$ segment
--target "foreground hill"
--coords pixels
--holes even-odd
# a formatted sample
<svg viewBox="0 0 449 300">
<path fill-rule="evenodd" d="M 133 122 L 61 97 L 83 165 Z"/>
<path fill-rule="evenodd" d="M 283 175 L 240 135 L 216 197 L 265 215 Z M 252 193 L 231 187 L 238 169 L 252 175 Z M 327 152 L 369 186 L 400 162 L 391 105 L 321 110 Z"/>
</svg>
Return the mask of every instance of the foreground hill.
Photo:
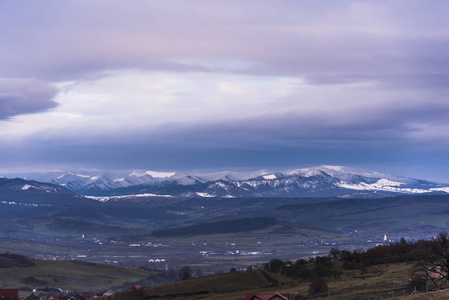
<svg viewBox="0 0 449 300">
<path fill-rule="evenodd" d="M 137 282 L 147 285 L 159 284 L 167 281 L 167 278 L 161 277 L 159 272 L 138 270 L 124 268 L 108 265 L 98 264 L 76 261 L 51 261 L 31 259 L 24 256 L 13 254 L 5 253 L 0 255 L 0 275 L 3 287 L 17 287 L 21 291 L 31 293 L 32 289 L 41 290 L 47 288 L 59 289 L 70 292 L 79 291 L 89 291 L 96 292 L 105 290 L 115 287 L 118 289 L 126 290 L 131 286 Z"/>
<path fill-rule="evenodd" d="M 222 197 L 226 198 L 247 197 L 303 197 L 307 196 L 322 197 L 342 196 L 351 197 L 379 197 L 403 194 L 422 194 L 449 193 L 449 186 L 429 181 L 390 175 L 354 168 L 338 166 L 318 166 L 318 167 L 298 169 L 286 171 L 263 171 L 242 173 L 236 172 L 225 172 L 206 174 L 198 174 L 159 172 L 140 170 L 92 172 L 64 172 L 21 174 L 11 174 L 7 176 L 16 176 L 64 186 L 79 194 L 95 196 L 111 196 L 135 194 L 194 197 Z"/>
<path fill-rule="evenodd" d="M 407 242 L 404 238 L 399 242 L 371 248 L 365 251 L 353 250 L 355 251 L 332 249 L 328 255 L 311 257 L 307 259 L 299 259 L 295 261 L 287 260 L 273 259 L 259 267 L 255 272 L 251 269 L 243 273 L 237 273 L 235 268 L 230 269 L 230 274 L 224 274 L 193 279 L 189 279 L 176 283 L 136 290 L 131 293 L 123 293 L 116 296 L 114 300 L 161 298 L 172 298 L 176 299 L 189 298 L 214 299 L 242 299 L 244 294 L 258 294 L 280 292 L 291 299 L 295 300 L 317 298 L 348 299 L 391 298 L 447 288 L 449 283 L 447 264 L 449 244 L 449 236 L 447 232 L 441 232 L 434 240 L 421 240 L 414 242 Z"/>
<path fill-rule="evenodd" d="M 395 298 L 397 300 L 407 300 L 411 299 L 416 300 L 445 300 L 449 299 L 449 290 L 443 290 L 439 291 L 435 291 L 426 293 L 419 293 L 412 296 L 414 297 L 406 296 Z"/>
<path fill-rule="evenodd" d="M 301 299 L 320 298 L 327 298 L 328 293 L 311 295 L 309 291 L 309 283 L 291 279 L 276 273 L 266 273 L 259 270 L 250 272 L 217 275 L 190 279 L 175 283 L 152 287 L 148 287 L 138 291 L 118 294 L 112 297 L 111 300 L 150 299 L 195 299 L 242 300 L 246 294 L 264 294 L 278 292 L 293 299 L 299 295 L 306 297 Z M 397 264 L 381 265 L 372 266 L 363 271 L 363 275 L 360 270 L 343 270 L 339 279 L 332 280 L 327 284 L 330 288 L 331 299 L 377 299 L 390 298 L 394 296 L 410 295 L 411 292 L 407 289 L 409 274 L 412 264 L 398 263 Z M 108 299 L 104 297 L 98 299 Z"/>
<path fill-rule="evenodd" d="M 147 287 L 140 290 L 128 293 L 124 293 L 118 294 L 112 297 L 113 300 L 138 299 L 160 298 L 161 299 L 180 299 L 191 298 L 206 299 L 222 295 L 226 297 L 233 293 L 240 295 L 251 289 L 269 289 L 273 287 L 273 282 L 271 282 L 269 277 L 265 277 L 262 271 L 255 271 L 251 272 L 215 275 L 180 281 L 179 282 L 152 287 Z M 238 299 L 242 299 L 241 295 Z"/>
</svg>

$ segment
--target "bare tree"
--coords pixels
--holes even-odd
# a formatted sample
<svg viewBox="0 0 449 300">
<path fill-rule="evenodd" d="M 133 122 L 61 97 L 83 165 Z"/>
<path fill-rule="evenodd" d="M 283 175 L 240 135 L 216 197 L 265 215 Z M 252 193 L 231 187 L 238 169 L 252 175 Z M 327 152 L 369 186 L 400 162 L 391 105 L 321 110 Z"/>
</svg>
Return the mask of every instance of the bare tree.
<svg viewBox="0 0 449 300">
<path fill-rule="evenodd" d="M 186 280 L 191 278 L 192 276 L 192 271 L 189 266 L 185 266 L 181 268 L 179 272 L 179 278 L 182 280 Z"/>
<path fill-rule="evenodd" d="M 417 261 L 413 270 L 413 277 L 424 277 L 429 281 L 433 283 L 433 285 L 439 289 L 446 285 L 449 279 L 449 237 L 447 232 L 440 232 L 437 237 L 432 247 L 425 257 Z"/>
<path fill-rule="evenodd" d="M 329 255 L 328 256 L 332 258 L 334 260 L 340 259 L 341 255 L 341 251 L 340 250 L 336 248 L 332 248 L 329 252 Z"/>
</svg>

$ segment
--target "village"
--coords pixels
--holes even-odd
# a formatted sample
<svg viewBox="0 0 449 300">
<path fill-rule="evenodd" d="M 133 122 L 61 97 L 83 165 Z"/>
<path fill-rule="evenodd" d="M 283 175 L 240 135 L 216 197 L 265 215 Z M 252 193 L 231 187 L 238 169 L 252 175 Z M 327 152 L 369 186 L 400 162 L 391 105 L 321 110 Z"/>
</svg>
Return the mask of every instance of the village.
<svg viewBox="0 0 449 300">
<path fill-rule="evenodd" d="M 157 269 L 161 270 L 176 269 L 180 266 L 201 263 L 203 268 L 202 273 L 211 274 L 228 270 L 228 263 L 237 268 L 247 265 L 254 265 L 273 258 L 288 259 L 292 257 L 303 258 L 325 255 L 333 248 L 349 250 L 365 250 L 377 246 L 391 244 L 400 238 L 388 238 L 386 234 L 380 235 L 376 238 L 365 238 L 355 230 L 346 232 L 342 238 L 337 240 L 304 240 L 279 243 L 271 243 L 256 241 L 252 244 L 227 241 L 220 242 L 216 239 L 212 240 L 197 240 L 190 242 L 178 242 L 174 240 L 131 241 L 117 240 L 105 240 L 94 237 L 88 237 L 83 234 L 81 238 L 70 241 L 59 241 L 66 247 L 72 249 L 66 254 L 36 254 L 33 258 L 45 260 L 76 260 L 99 263 L 112 264 L 129 268 L 140 268 Z M 234 257 L 230 262 L 226 257 Z"/>
<path fill-rule="evenodd" d="M 347 276 L 352 273 L 351 280 L 359 277 L 354 275 L 351 270 L 358 270 L 363 278 L 369 272 L 367 268 L 373 266 L 375 271 L 380 269 L 378 265 L 382 264 L 385 270 L 374 276 L 382 276 L 387 271 L 395 274 L 396 266 L 391 270 L 387 262 L 402 265 L 403 269 L 418 268 L 424 277 L 407 277 L 412 273 L 406 272 L 401 274 L 393 275 L 393 285 L 395 290 L 391 292 L 392 297 L 399 292 L 405 295 L 410 286 L 416 290 L 418 278 L 423 278 L 425 285 L 419 285 L 419 290 L 426 290 L 445 287 L 448 274 L 446 270 L 439 262 L 445 257 L 439 257 L 431 263 L 415 250 L 419 248 L 423 251 L 437 251 L 438 245 L 447 247 L 448 233 L 442 232 L 438 236 L 426 241 L 422 240 L 414 242 L 408 242 L 403 238 L 395 242 L 391 241 L 384 235 L 385 244 L 375 246 L 364 251 L 350 251 L 333 248 L 328 252 L 321 255 L 311 256 L 307 259 L 301 259 L 297 261 L 273 259 L 263 264 L 252 265 L 246 268 L 232 268 L 226 273 L 230 275 L 235 274 L 265 274 L 267 284 L 271 282 L 270 286 L 283 287 L 274 276 L 281 276 L 286 280 L 296 280 L 309 282 L 309 293 L 319 295 L 325 292 L 330 294 L 330 290 L 327 286 L 327 282 L 332 283 L 340 280 L 342 275 Z M 29 289 L 30 295 L 19 297 L 19 289 L 0 289 L 0 297 L 10 299 L 49 300 L 84 300 L 103 296 L 108 297 L 114 296 L 117 292 L 124 293 L 123 286 L 119 292 L 116 288 L 98 292 L 87 291 L 83 292 L 66 291 L 60 288 L 47 286 L 47 288 Z M 279 300 L 286 300 L 291 299 L 289 293 L 285 294 L 285 289 L 280 292 L 266 293 L 242 293 L 241 297 L 245 299 L 256 300 L 274 299 Z M 209 277 L 205 274 L 201 274 L 188 267 L 184 267 L 179 270 L 178 277 L 182 281 L 196 278 L 202 280 Z M 126 288 L 130 296 L 144 294 L 149 290 L 143 290 L 144 284 L 135 284 Z M 314 287 L 314 280 L 323 280 L 323 277 L 317 277 L 320 271 L 322 276 L 326 277 L 325 287 Z M 235 251 L 223 255 L 242 255 L 244 256 L 258 255 L 262 253 L 255 253 Z M 201 256 L 214 256 L 214 253 L 207 251 L 199 251 Z M 403 259 L 418 261 L 423 265 L 404 263 Z M 22 295 L 28 292 L 21 287 Z M 143 247 L 129 244 L 128 247 Z M 218 276 L 227 276 L 224 272 Z M 165 262 L 159 258 L 157 262 Z M 211 280 L 219 277 L 211 276 Z M 151 259 L 154 264 L 156 259 Z"/>
</svg>

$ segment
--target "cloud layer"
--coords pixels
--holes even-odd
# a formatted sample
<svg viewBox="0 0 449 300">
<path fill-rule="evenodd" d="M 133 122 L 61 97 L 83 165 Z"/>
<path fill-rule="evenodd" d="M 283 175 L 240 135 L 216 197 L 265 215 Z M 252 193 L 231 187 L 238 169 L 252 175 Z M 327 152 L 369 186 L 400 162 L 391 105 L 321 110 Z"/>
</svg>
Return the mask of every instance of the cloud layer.
<svg viewBox="0 0 449 300">
<path fill-rule="evenodd" d="M 54 1 L 36 4 L 14 1 L 1 4 L 0 23 L 3 27 L 0 67 L 0 138 L 4 141 L 0 148 L 0 153 L 14 153 L 10 168 L 17 164 L 62 166 L 71 162 L 82 167 L 120 168 L 126 167 L 164 168 L 288 167 L 327 163 L 378 166 L 380 171 L 403 168 L 415 176 L 426 176 L 438 173 L 437 180 L 449 180 L 439 167 L 448 161 L 443 155 L 449 146 L 449 32 L 449 3 L 438 0 L 424 3 L 419 1 L 261 1 L 256 4 L 238 1 L 129 1 L 125 7 L 121 1 Z M 30 147 L 36 150 L 31 153 L 25 152 Z"/>
</svg>

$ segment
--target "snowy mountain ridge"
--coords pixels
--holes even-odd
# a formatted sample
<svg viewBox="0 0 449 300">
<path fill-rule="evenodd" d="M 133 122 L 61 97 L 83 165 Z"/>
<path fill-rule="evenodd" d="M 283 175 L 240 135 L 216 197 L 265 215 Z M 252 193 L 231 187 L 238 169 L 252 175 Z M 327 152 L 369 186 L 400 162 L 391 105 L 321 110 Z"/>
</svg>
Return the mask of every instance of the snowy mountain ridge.
<svg viewBox="0 0 449 300">
<path fill-rule="evenodd" d="M 449 193 L 449 186 L 424 180 L 397 176 L 349 167 L 323 165 L 317 167 L 296 169 L 285 171 L 272 171 L 264 170 L 253 172 L 220 172 L 204 174 L 197 174 L 140 170 L 102 171 L 58 172 L 23 174 L 8 174 L 8 177 L 19 177 L 29 180 L 45 182 L 66 187 L 73 191 L 84 195 L 104 197 L 112 196 L 137 195 L 234 198 L 239 197 L 317 197 L 330 196 L 353 197 L 379 197 L 402 194 L 420 194 L 437 193 L 442 194 Z"/>
</svg>

